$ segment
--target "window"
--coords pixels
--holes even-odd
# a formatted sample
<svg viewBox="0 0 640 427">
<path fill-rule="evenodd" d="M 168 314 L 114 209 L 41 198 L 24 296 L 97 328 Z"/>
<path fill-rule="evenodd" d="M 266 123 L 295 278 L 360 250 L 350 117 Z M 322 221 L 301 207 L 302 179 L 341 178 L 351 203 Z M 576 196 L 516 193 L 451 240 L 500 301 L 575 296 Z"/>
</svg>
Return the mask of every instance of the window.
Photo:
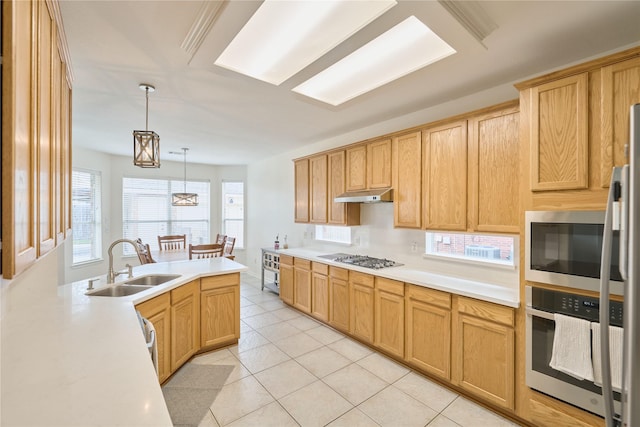
<svg viewBox="0 0 640 427">
<path fill-rule="evenodd" d="M 72 176 L 72 265 L 79 264 L 101 259 L 102 255 L 101 216 L 101 172 L 87 170 L 73 169 Z"/>
<path fill-rule="evenodd" d="M 235 248 L 244 248 L 244 182 L 222 182 L 222 233 L 230 237 L 236 237 Z"/>
<path fill-rule="evenodd" d="M 188 206 L 176 207 L 171 205 L 171 193 L 184 191 L 184 181 L 178 180 L 131 178 L 124 177 L 123 182 L 123 237 L 131 239 L 141 238 L 144 243 L 148 243 L 152 248 L 157 247 L 157 235 L 186 235 L 187 243 L 197 244 L 208 243 L 210 239 L 210 223 L 209 182 L 201 181 L 186 181 L 186 192 L 198 193 L 199 206 Z M 129 245 L 124 245 L 124 253 L 128 255 L 134 255 L 134 249 Z"/>
<path fill-rule="evenodd" d="M 315 225 L 315 240 L 347 244 L 351 244 L 351 228 L 349 227 L 338 226 L 320 225 Z"/>
<path fill-rule="evenodd" d="M 514 255 L 515 238 L 511 236 L 456 233 L 426 232 L 426 254 L 436 256 L 462 259 L 480 262 L 515 266 Z"/>
</svg>

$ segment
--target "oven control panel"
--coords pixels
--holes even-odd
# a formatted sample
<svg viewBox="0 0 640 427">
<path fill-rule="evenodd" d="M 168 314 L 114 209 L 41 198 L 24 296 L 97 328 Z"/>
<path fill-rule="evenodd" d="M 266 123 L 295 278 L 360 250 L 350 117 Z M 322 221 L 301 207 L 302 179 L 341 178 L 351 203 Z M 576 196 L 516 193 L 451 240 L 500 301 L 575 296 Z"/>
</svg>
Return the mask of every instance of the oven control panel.
<svg viewBox="0 0 640 427">
<path fill-rule="evenodd" d="M 598 298 L 533 287 L 532 289 L 532 307 L 544 311 L 563 314 L 581 318 L 594 322 L 598 322 L 599 318 L 599 302 Z M 610 324 L 614 326 L 622 326 L 623 322 L 623 303 L 615 301 L 610 301 Z"/>
</svg>

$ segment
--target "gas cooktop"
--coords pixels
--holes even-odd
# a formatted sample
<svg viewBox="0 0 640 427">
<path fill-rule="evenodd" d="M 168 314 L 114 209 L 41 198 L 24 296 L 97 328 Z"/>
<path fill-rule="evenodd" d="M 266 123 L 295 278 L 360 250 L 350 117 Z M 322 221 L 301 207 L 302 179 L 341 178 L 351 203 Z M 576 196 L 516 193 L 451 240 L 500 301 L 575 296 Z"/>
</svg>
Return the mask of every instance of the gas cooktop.
<svg viewBox="0 0 640 427">
<path fill-rule="evenodd" d="M 376 269 L 380 269 L 388 267 L 400 266 L 404 265 L 391 260 L 383 258 L 376 258 L 364 255 L 353 255 L 340 253 L 340 254 L 323 255 L 319 257 L 330 259 L 333 261 L 357 266 L 367 268 Z"/>
</svg>

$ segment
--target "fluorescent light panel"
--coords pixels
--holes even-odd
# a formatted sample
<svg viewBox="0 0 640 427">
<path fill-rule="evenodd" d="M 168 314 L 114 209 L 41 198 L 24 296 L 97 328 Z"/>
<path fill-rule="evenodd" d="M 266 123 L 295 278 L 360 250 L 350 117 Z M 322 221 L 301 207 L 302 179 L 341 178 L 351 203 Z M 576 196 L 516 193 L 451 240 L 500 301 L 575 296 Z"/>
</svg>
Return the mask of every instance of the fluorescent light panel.
<svg viewBox="0 0 640 427">
<path fill-rule="evenodd" d="M 445 42 L 415 16 L 411 16 L 375 39 L 333 65 L 293 89 L 293 91 L 329 104 L 336 106 L 435 62 L 454 54 L 455 50 Z"/>
<path fill-rule="evenodd" d="M 350 0 L 323 0 L 289 1 L 265 0 L 264 2 L 218 58 L 214 64 L 275 85 L 279 85 L 325 54 L 392 7 L 398 3 L 394 0 L 354 1 Z"/>
</svg>

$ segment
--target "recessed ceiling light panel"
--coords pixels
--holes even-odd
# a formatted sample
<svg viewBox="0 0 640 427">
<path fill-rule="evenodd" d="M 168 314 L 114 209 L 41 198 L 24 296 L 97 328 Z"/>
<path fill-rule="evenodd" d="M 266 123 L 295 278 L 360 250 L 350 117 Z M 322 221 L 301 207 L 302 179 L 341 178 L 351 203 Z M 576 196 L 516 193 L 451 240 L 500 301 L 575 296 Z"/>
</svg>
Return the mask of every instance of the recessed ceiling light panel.
<svg viewBox="0 0 640 427">
<path fill-rule="evenodd" d="M 325 0 L 291 1 L 265 0 L 264 2 L 218 58 L 214 64 L 275 85 L 279 85 L 325 54 L 398 3 L 394 0 L 354 1 L 350 0 Z"/>
<path fill-rule="evenodd" d="M 293 91 L 335 106 L 339 105 L 347 101 L 449 56 L 457 52 L 416 17 L 411 16 L 375 39 L 333 65 L 293 89 Z"/>
</svg>

